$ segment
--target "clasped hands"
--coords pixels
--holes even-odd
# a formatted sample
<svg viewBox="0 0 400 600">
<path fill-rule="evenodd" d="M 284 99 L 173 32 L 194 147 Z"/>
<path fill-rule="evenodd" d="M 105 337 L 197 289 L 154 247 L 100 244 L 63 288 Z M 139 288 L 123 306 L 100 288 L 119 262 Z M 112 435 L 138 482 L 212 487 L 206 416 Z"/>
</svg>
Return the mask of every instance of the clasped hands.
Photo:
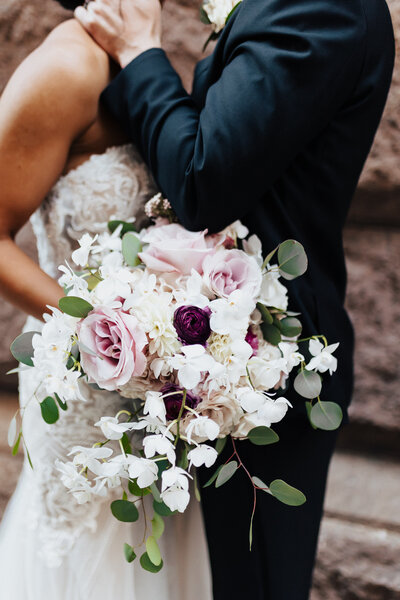
<svg viewBox="0 0 400 600">
<path fill-rule="evenodd" d="M 75 10 L 75 17 L 100 46 L 123 68 L 140 54 L 149 49 L 161 47 L 161 5 L 160 0 L 93 0 Z"/>
</svg>

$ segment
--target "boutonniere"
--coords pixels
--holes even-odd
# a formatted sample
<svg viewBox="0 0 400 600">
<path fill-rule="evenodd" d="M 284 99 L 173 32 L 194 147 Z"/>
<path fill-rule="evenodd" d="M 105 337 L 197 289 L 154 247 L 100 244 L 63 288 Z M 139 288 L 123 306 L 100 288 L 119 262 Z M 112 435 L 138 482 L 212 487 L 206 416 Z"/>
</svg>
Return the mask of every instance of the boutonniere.
<svg viewBox="0 0 400 600">
<path fill-rule="evenodd" d="M 203 50 L 204 51 L 210 41 L 218 39 L 223 29 L 235 11 L 241 3 L 241 0 L 205 0 L 200 9 L 200 17 L 202 22 L 212 26 L 212 31 L 205 43 Z"/>
</svg>

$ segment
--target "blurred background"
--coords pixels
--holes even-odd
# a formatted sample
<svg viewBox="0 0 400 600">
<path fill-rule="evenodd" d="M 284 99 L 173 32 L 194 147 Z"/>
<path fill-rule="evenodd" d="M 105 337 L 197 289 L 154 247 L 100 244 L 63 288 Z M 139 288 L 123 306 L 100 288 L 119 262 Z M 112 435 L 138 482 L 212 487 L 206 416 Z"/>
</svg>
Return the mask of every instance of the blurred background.
<svg viewBox="0 0 400 600">
<path fill-rule="evenodd" d="M 325 514 L 322 526 L 312 600 L 395 600 L 400 598 L 400 254 L 400 69 L 398 61 L 386 110 L 352 206 L 344 236 L 349 278 L 347 304 L 356 332 L 356 386 L 350 413 L 352 422 L 341 431 L 339 447 L 331 467 Z M 0 0 L 0 93 L 15 68 L 32 49 L 36 47 L 52 28 L 69 14 L 52 0 Z M 21 457 L 12 458 L 6 440 L 8 424 L 17 405 L 17 379 L 4 374 L 14 366 L 8 347 L 21 328 L 26 317 L 1 299 L 0 304 L 0 517 L 15 486 L 21 463 Z M 164 46 L 188 90 L 195 62 L 202 57 L 201 49 L 210 31 L 198 19 L 198 0 L 168 0 L 165 7 L 165 25 Z M 18 242 L 30 255 L 35 256 L 34 240 L 28 224 L 18 235 Z M 400 0 L 389 0 L 399 52 Z"/>
</svg>

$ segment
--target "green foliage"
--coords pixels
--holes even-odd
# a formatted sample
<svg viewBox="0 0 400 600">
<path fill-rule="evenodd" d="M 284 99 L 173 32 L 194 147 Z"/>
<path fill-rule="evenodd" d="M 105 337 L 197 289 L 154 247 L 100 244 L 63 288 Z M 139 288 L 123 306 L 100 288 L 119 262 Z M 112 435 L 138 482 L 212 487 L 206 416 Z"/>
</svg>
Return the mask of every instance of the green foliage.
<svg viewBox="0 0 400 600">
<path fill-rule="evenodd" d="M 214 473 L 210 478 L 203 486 L 203 488 L 209 487 L 217 478 L 221 470 L 223 465 L 220 465 Z"/>
<path fill-rule="evenodd" d="M 22 429 L 19 433 L 19 434 L 12 449 L 12 454 L 13 456 L 17 455 L 19 449 L 20 443 L 22 436 Z"/>
<path fill-rule="evenodd" d="M 174 512 L 170 510 L 168 506 L 163 502 L 157 502 L 154 500 L 153 504 L 153 508 L 156 513 L 161 516 L 166 517 L 171 515 L 175 513 Z"/>
<path fill-rule="evenodd" d="M 227 436 L 226 436 L 222 438 L 218 438 L 216 442 L 215 449 L 219 455 L 220 454 L 221 454 L 227 442 Z"/>
<path fill-rule="evenodd" d="M 158 544 L 154 536 L 149 536 L 146 541 L 146 548 L 148 556 L 150 560 L 155 566 L 160 566 L 162 559 Z"/>
<path fill-rule="evenodd" d="M 122 228 L 120 233 L 120 237 L 122 237 L 128 232 L 135 232 L 137 231 L 133 223 L 129 223 L 124 221 L 118 220 L 112 220 L 108 222 L 108 228 L 111 233 L 114 233 L 118 226 L 122 225 Z"/>
<path fill-rule="evenodd" d="M 163 565 L 163 561 L 158 565 L 154 565 L 150 559 L 147 552 L 146 552 L 141 556 L 140 561 L 140 563 L 143 569 L 144 569 L 152 573 L 157 573 L 162 569 Z"/>
<path fill-rule="evenodd" d="M 150 489 L 154 499 L 157 503 L 161 503 L 162 502 L 160 493 L 157 487 L 155 482 L 153 482 L 150 487 Z"/>
<path fill-rule="evenodd" d="M 263 335 L 264 339 L 272 345 L 277 346 L 282 340 L 281 333 L 279 329 L 275 325 L 271 325 L 266 323 L 262 323 L 261 328 Z"/>
<path fill-rule="evenodd" d="M 238 463 L 234 460 L 223 465 L 216 479 L 215 484 L 216 488 L 220 487 L 228 481 L 235 473 L 238 468 Z"/>
<path fill-rule="evenodd" d="M 128 485 L 129 492 L 133 495 L 137 497 L 143 497 L 147 495 L 151 492 L 150 488 L 146 487 L 147 488 L 140 488 L 138 485 L 136 480 L 129 480 Z"/>
<path fill-rule="evenodd" d="M 321 392 L 322 386 L 322 381 L 320 375 L 314 372 L 304 369 L 297 375 L 294 381 L 294 388 L 297 393 L 303 397 L 310 400 L 315 398 L 319 396 Z"/>
<path fill-rule="evenodd" d="M 306 498 L 304 494 L 299 490 L 288 484 L 280 479 L 275 479 L 269 486 L 270 493 L 279 500 L 283 503 L 292 506 L 300 506 L 306 502 Z"/>
<path fill-rule="evenodd" d="M 89 312 L 93 310 L 93 306 L 88 302 L 80 297 L 72 296 L 65 296 L 59 300 L 59 307 L 61 311 L 71 316 L 79 318 L 85 318 Z"/>
<path fill-rule="evenodd" d="M 161 537 L 164 531 L 165 527 L 164 521 L 163 519 L 158 513 L 154 512 L 153 517 L 151 521 L 152 525 L 152 533 L 155 538 L 158 539 Z"/>
<path fill-rule="evenodd" d="M 111 511 L 115 518 L 123 522 L 133 522 L 137 521 L 139 517 L 139 513 L 134 503 L 130 501 L 124 499 L 122 500 L 116 500 L 111 503 Z"/>
<path fill-rule="evenodd" d="M 11 353 L 15 359 L 19 362 L 24 364 L 28 366 L 33 366 L 33 360 L 32 362 L 33 352 L 32 339 L 34 335 L 39 332 L 25 332 L 18 336 L 12 343 L 10 349 Z"/>
<path fill-rule="evenodd" d="M 279 437 L 277 433 L 269 427 L 263 426 L 259 426 L 252 429 L 248 434 L 248 438 L 253 444 L 258 445 L 267 445 L 275 443 L 279 441 Z"/>
<path fill-rule="evenodd" d="M 260 312 L 262 316 L 263 322 L 268 325 L 272 325 L 273 323 L 273 318 L 266 306 L 259 302 L 257 304 L 257 308 Z"/>
<path fill-rule="evenodd" d="M 310 422 L 316 427 L 323 430 L 329 431 L 337 429 L 341 424 L 343 417 L 342 409 L 338 404 L 333 402 L 319 401 L 312 408 L 310 414 Z"/>
<path fill-rule="evenodd" d="M 55 400 L 50 395 L 40 402 L 41 412 L 42 416 L 45 422 L 49 424 L 54 424 L 59 418 L 59 410 Z"/>
<path fill-rule="evenodd" d="M 158 478 L 160 478 L 162 474 L 162 472 L 166 470 L 167 469 L 169 465 L 169 461 L 166 459 L 164 459 L 157 462 L 158 468 Z"/>
<path fill-rule="evenodd" d="M 58 394 L 55 393 L 55 398 L 60 408 L 64 411 L 66 411 L 68 408 L 68 406 L 66 402 L 62 401 L 58 395 Z"/>
<path fill-rule="evenodd" d="M 292 280 L 304 274 L 307 269 L 308 263 L 307 257 L 303 247 L 300 243 L 294 240 L 287 240 L 280 244 L 278 250 L 278 259 L 280 276 L 288 280 Z"/>
<path fill-rule="evenodd" d="M 134 561 L 136 557 L 136 555 L 133 548 L 130 544 L 126 543 L 124 545 L 124 554 L 126 559 L 128 563 L 130 563 Z"/>
<path fill-rule="evenodd" d="M 203 6 L 201 6 L 199 11 L 200 13 L 200 21 L 204 24 L 208 25 L 212 23 L 211 22 Z"/>
<path fill-rule="evenodd" d="M 260 488 L 260 491 L 263 491 L 267 493 L 270 493 L 269 488 L 261 479 L 256 476 L 252 476 L 252 481 L 254 485 L 258 488 Z"/>
<path fill-rule="evenodd" d="M 132 451 L 131 444 L 127 435 L 126 432 L 124 432 L 121 439 L 121 443 L 125 453 L 128 454 L 132 454 Z"/>
<path fill-rule="evenodd" d="M 297 336 L 301 334 L 302 329 L 302 325 L 300 321 L 296 318 L 292 317 L 286 317 L 278 322 L 278 326 L 281 332 L 285 337 L 292 338 Z"/>
<path fill-rule="evenodd" d="M 139 239 L 135 234 L 131 232 L 127 232 L 122 239 L 122 252 L 125 262 L 129 266 L 134 267 L 140 264 L 140 260 L 138 255 L 142 250 L 142 245 Z"/>
</svg>

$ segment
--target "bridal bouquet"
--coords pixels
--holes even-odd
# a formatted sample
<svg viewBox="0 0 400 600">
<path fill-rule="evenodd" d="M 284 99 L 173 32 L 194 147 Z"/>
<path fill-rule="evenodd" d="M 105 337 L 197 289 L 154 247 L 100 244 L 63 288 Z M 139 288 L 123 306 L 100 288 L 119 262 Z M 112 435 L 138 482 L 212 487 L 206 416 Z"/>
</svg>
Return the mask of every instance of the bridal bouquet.
<svg viewBox="0 0 400 600">
<path fill-rule="evenodd" d="M 248 472 L 240 457 L 240 442 L 246 439 L 257 445 L 273 444 L 280 438 L 270 426 L 282 420 L 292 405 L 284 396 L 292 370 L 297 369 L 294 387 L 307 401 L 309 419 L 314 427 L 331 430 L 339 426 L 342 414 L 338 405 L 320 400 L 323 373 L 336 371 L 337 363 L 333 353 L 339 344 L 329 345 L 322 335 L 301 339 L 301 323 L 297 314 L 288 311 L 288 292 L 281 280 L 290 280 L 305 273 L 307 261 L 303 247 L 294 240 L 285 241 L 263 258 L 259 239 L 237 221 L 219 234 L 207 235 L 207 231 L 189 232 L 175 222 L 169 203 L 157 195 L 146 207 L 155 224 L 137 233 L 132 223 L 111 221 L 106 231 L 96 237 L 84 234 L 72 256 L 75 267 L 60 266 L 66 295 L 47 316 L 41 333 L 23 333 L 12 345 L 12 353 L 21 362 L 36 370 L 40 384 L 35 394 L 45 421 L 53 424 L 71 401 L 85 401 L 85 385 L 120 394 L 120 412 L 103 416 L 94 426 L 99 429 L 99 442 L 89 449 L 83 444 L 71 449 L 69 462 L 56 462 L 60 477 L 78 503 L 90 502 L 95 495 L 121 495 L 110 504 L 114 517 L 125 522 L 137 521 L 144 496 L 152 496 L 154 514 L 140 561 L 144 568 L 155 573 L 163 567 L 157 540 L 164 530 L 163 517 L 187 508 L 192 490 L 199 499 L 195 467 L 212 467 L 227 442 L 231 447 L 230 458 L 216 469 L 206 485 L 221 486 L 243 467 L 254 490 L 253 520 L 257 490 L 268 493 L 284 503 L 296 506 L 306 501 L 303 493 L 279 479 L 267 484 Z M 14 417 L 8 437 L 15 453 L 23 436 Z M 125 554 L 128 561 L 135 559 L 137 548 L 125 544 Z M 305 351 L 300 352 L 299 343 L 305 343 Z"/>
</svg>

